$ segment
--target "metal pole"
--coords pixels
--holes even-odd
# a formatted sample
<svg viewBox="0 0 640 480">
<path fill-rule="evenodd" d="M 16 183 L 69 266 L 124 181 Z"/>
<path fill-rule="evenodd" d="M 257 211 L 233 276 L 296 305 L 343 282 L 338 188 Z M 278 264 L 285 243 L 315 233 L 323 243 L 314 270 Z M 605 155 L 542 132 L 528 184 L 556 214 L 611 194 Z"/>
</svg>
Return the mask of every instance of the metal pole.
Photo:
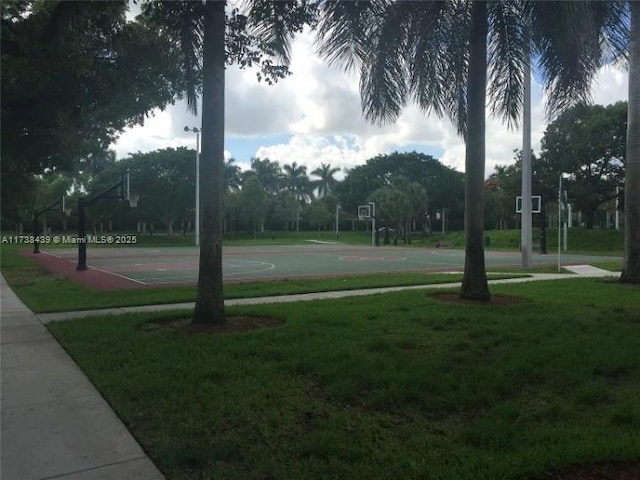
<svg viewBox="0 0 640 480">
<path fill-rule="evenodd" d="M 39 234 L 38 215 L 36 211 L 34 211 L 33 216 L 33 230 L 34 240 L 33 249 L 33 253 L 36 254 L 40 253 L 39 244 L 38 238 Z"/>
<path fill-rule="evenodd" d="M 86 199 L 83 197 L 78 197 L 78 236 L 77 240 L 78 244 L 78 261 L 76 270 L 87 270 L 86 257 L 86 247 L 87 249 L 86 240 L 87 242 L 86 233 Z"/>
<path fill-rule="evenodd" d="M 375 237 L 375 233 L 376 229 L 375 224 L 375 202 L 370 202 L 370 204 L 372 208 L 371 212 L 372 212 L 371 216 L 372 220 L 372 246 L 376 247 Z"/>
<path fill-rule="evenodd" d="M 619 186 L 616 186 L 616 192 L 615 213 L 615 229 L 617 232 L 620 228 L 620 221 L 619 200 Z"/>
<path fill-rule="evenodd" d="M 335 226 L 336 240 L 337 242 L 339 239 L 339 212 L 340 206 L 336 204 Z"/>
<path fill-rule="evenodd" d="M 557 243 L 558 243 L 557 247 L 558 251 L 557 255 L 558 259 L 557 258 L 557 263 L 558 273 L 561 269 L 561 226 L 562 192 L 562 174 L 561 172 L 559 177 L 558 200 L 558 220 L 557 224 L 558 228 L 558 236 Z"/>
<path fill-rule="evenodd" d="M 200 143 L 199 138 L 200 134 L 199 130 L 196 130 L 196 182 L 195 217 L 195 245 L 199 247 L 200 233 L 200 168 L 199 147 Z"/>
<path fill-rule="evenodd" d="M 531 100 L 530 85 L 531 81 L 530 56 L 528 52 L 524 70 L 523 113 L 523 140 L 522 163 L 522 202 L 521 225 L 521 261 L 523 269 L 531 267 L 532 245 L 532 202 L 531 198 L 532 190 L 531 141 Z"/>
</svg>

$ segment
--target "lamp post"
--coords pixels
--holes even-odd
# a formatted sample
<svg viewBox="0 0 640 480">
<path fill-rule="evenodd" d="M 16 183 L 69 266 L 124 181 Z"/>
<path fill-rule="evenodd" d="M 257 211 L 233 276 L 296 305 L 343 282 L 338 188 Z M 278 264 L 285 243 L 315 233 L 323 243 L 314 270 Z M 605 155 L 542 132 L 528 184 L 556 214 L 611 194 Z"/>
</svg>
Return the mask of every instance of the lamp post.
<svg viewBox="0 0 640 480">
<path fill-rule="evenodd" d="M 200 134 L 201 130 L 195 127 L 190 128 L 186 125 L 183 130 L 186 132 L 192 132 L 196 134 L 196 164 L 195 197 L 195 245 L 199 247 L 200 233 L 200 161 L 199 156 Z"/>
<path fill-rule="evenodd" d="M 341 208 L 339 204 L 336 204 L 335 221 L 335 225 L 336 241 L 339 241 L 339 212 L 340 208 Z"/>
<path fill-rule="evenodd" d="M 531 150 L 531 77 L 530 52 L 527 52 L 527 58 L 525 64 L 524 75 L 523 108 L 523 137 L 522 160 L 522 170 L 521 189 L 522 193 L 521 222 L 521 263 L 523 268 L 531 268 L 532 246 L 532 175 Z"/>
</svg>

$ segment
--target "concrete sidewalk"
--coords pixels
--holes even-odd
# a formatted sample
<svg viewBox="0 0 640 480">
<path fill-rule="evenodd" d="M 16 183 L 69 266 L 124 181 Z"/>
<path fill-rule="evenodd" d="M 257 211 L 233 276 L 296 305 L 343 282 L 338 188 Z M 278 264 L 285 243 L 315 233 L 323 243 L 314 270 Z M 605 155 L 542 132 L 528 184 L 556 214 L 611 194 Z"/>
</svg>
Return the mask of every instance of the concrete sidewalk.
<svg viewBox="0 0 640 480">
<path fill-rule="evenodd" d="M 80 480 L 122 480 L 126 479 L 159 480 L 164 478 L 96 389 L 38 319 L 17 297 L 1 276 L 0 294 L 1 322 L 1 431 L 0 479 L 5 480 L 67 479 Z"/>
<path fill-rule="evenodd" d="M 342 298 L 389 293 L 408 290 L 444 289 L 458 288 L 462 285 L 458 282 L 441 284 L 374 288 L 355 290 L 334 291 L 255 298 L 225 300 L 225 305 L 228 306 L 294 302 Z M 102 315 L 113 315 L 129 313 L 193 309 L 194 301 L 185 303 L 165 304 L 113 308 L 67 312 L 37 314 L 38 319 L 45 324 L 56 321 Z M 532 274 L 528 277 L 494 280 L 489 281 L 490 285 L 513 283 L 523 283 L 547 280 L 572 279 L 582 276 L 602 277 L 607 276 L 619 276 L 620 274 L 587 266 L 583 266 L 589 268 L 577 268 L 577 275 L 561 273 Z"/>
</svg>

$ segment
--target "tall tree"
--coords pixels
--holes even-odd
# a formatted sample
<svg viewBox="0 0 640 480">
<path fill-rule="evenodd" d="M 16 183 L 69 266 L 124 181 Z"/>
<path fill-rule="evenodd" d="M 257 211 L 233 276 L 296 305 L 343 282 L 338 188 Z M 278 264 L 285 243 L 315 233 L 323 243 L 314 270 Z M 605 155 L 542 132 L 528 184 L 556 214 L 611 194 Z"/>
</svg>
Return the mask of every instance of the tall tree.
<svg viewBox="0 0 640 480">
<path fill-rule="evenodd" d="M 616 197 L 616 187 L 621 186 L 624 180 L 624 168 L 627 139 L 627 102 L 619 102 L 606 107 L 598 105 L 591 106 L 580 104 L 568 110 L 548 125 L 542 140 L 542 155 L 550 165 L 554 165 L 556 169 L 556 185 L 558 175 L 565 173 L 571 174 L 571 178 L 566 182 L 570 202 L 585 215 L 587 228 L 593 228 L 595 214 L 600 205 Z"/>
<path fill-rule="evenodd" d="M 257 158 L 253 158 L 251 161 L 251 172 L 245 172 L 245 177 L 251 174 L 257 175 L 266 192 L 272 195 L 277 194 L 281 186 L 283 177 L 281 168 L 278 162 L 269 160 L 268 158 L 263 159 Z"/>
<path fill-rule="evenodd" d="M 117 162 L 113 165 L 112 172 L 107 171 L 106 180 L 97 185 L 93 185 L 98 192 L 111 183 L 121 175 L 125 168 L 129 170 L 131 177 L 131 190 L 140 196 L 137 208 L 137 213 L 152 221 L 160 221 L 164 226 L 168 236 L 173 235 L 176 222 L 180 220 L 184 221 L 192 217 L 194 206 L 193 194 L 195 187 L 195 168 L 193 160 L 196 151 L 183 147 L 177 149 L 169 148 L 143 153 L 132 154 L 127 158 Z M 113 174 L 114 169 L 117 173 Z"/>
<path fill-rule="evenodd" d="M 299 200 L 305 202 L 310 200 L 313 195 L 313 185 L 308 176 L 307 175 L 307 167 L 303 165 L 298 165 L 296 161 L 291 164 L 284 165 L 283 180 L 283 185 L 285 189 L 293 191 Z"/>
<path fill-rule="evenodd" d="M 224 164 L 224 178 L 223 183 L 226 191 L 235 191 L 239 190 L 242 182 L 241 177 L 241 171 L 239 166 L 235 164 L 235 158 L 229 158 Z"/>
<path fill-rule="evenodd" d="M 319 198 L 323 198 L 331 192 L 336 182 L 334 175 L 341 170 L 337 167 L 333 167 L 329 164 L 321 163 L 321 166 L 315 169 L 310 173 L 319 179 L 314 182 L 318 192 L 317 197 Z"/>
<path fill-rule="evenodd" d="M 259 179 L 256 175 L 251 175 L 245 182 L 241 194 L 241 213 L 247 225 L 250 232 L 255 236 L 257 231 L 262 229 L 266 212 L 265 193 L 262 185 Z"/>
<path fill-rule="evenodd" d="M 640 283 L 640 79 L 640 2 L 630 1 L 631 17 L 631 38 L 629 52 L 629 99 L 627 123 L 627 139 L 625 185 L 625 252 L 622 272 L 620 281 L 626 283 Z"/>
<path fill-rule="evenodd" d="M 523 74 L 532 37 L 534 56 L 539 58 L 539 72 L 544 80 L 550 114 L 555 114 L 588 96 L 592 79 L 601 63 L 604 44 L 618 46 L 624 43 L 626 33 L 624 27 L 625 6 L 618 2 L 540 2 L 520 0 L 493 2 L 460 0 L 436 2 L 385 1 L 354 2 L 324 1 L 318 28 L 321 54 L 331 62 L 360 70 L 360 85 L 364 114 L 369 120 L 383 122 L 396 120 L 408 100 L 414 100 L 424 111 L 448 116 L 465 139 L 465 211 L 466 257 L 461 296 L 468 299 L 490 300 L 484 261 L 484 226 L 485 104 L 487 92 L 492 104 L 492 112 L 514 126 L 520 120 L 523 101 Z"/>
<path fill-rule="evenodd" d="M 76 175 L 81 160 L 105 151 L 126 127 L 142 123 L 150 110 L 170 103 L 179 89 L 179 73 L 171 46 L 154 30 L 138 23 L 125 21 L 126 2 L 52 1 L 0 2 L 2 17 L 2 103 L 1 146 L 2 210 L 3 218 L 19 210 L 14 202 L 21 197 L 16 190 L 27 190 L 30 176 L 54 169 Z"/>
<path fill-rule="evenodd" d="M 289 165 L 284 165 L 283 180 L 283 185 L 285 189 L 292 192 L 299 203 L 299 207 L 296 214 L 296 231 L 299 231 L 299 222 L 303 204 L 305 204 L 313 198 L 313 185 L 308 176 L 306 166 L 297 164 L 297 162 L 294 162 Z"/>
<path fill-rule="evenodd" d="M 222 277 L 222 250 L 224 147 L 224 118 L 225 64 L 237 63 L 240 67 L 259 65 L 258 78 L 271 83 L 287 75 L 288 43 L 309 19 L 306 2 L 287 1 L 277 2 L 253 0 L 249 5 L 250 9 L 247 16 L 235 10 L 227 14 L 225 1 L 187 2 L 147 2 L 142 11 L 149 22 L 163 31 L 182 51 L 181 67 L 185 78 L 184 89 L 189 104 L 194 111 L 198 94 L 202 93 L 202 144 L 200 185 L 201 199 L 201 222 L 200 255 L 196 303 L 192 317 L 194 323 L 225 323 Z"/>
</svg>

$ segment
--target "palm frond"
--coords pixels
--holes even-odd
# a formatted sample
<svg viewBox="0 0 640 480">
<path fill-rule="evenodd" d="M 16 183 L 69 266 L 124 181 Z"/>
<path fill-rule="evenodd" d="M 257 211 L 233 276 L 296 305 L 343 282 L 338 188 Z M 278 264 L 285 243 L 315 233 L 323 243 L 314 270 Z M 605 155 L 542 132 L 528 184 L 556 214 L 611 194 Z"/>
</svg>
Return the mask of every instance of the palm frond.
<svg viewBox="0 0 640 480">
<path fill-rule="evenodd" d="M 295 34 L 301 31 L 304 25 L 310 21 L 312 10 L 307 2 L 294 0 L 283 0 L 279 1 L 265 0 L 255 0 L 250 3 L 249 21 L 252 28 L 252 33 L 256 38 L 260 39 L 262 50 L 273 56 L 281 62 L 287 64 L 290 59 L 290 52 L 291 44 Z"/>
<path fill-rule="evenodd" d="M 318 22 L 316 26 L 317 32 L 316 46 L 318 54 L 327 60 L 330 66 L 342 66 L 345 71 L 360 69 L 371 40 L 371 31 L 390 2 L 389 0 L 352 1 L 329 0 L 321 3 Z"/>
<path fill-rule="evenodd" d="M 592 6 L 594 21 L 596 30 L 601 32 L 600 43 L 602 56 L 601 60 L 602 64 L 616 63 L 621 63 L 626 62 L 630 43 L 630 19 L 629 2 L 625 0 L 615 0 L 617 1 L 595 2 Z"/>
<path fill-rule="evenodd" d="M 202 3 L 185 1 L 179 2 L 168 2 L 154 1 L 143 4 L 142 13 L 144 21 L 149 22 L 159 28 L 174 41 L 179 44 L 179 53 L 181 60 L 181 67 L 184 77 L 184 89 L 189 110 L 195 114 L 197 110 L 197 102 L 202 83 L 201 75 L 202 65 L 202 45 L 204 33 L 204 12 Z"/>
<path fill-rule="evenodd" d="M 441 54 L 447 49 L 452 33 L 449 29 L 452 25 L 448 16 L 451 12 L 452 2 L 446 1 L 436 1 L 425 3 L 420 3 L 416 9 L 412 26 L 409 32 L 410 61 L 411 65 L 409 81 L 412 96 L 420 108 L 427 113 L 432 111 L 440 117 L 444 115 L 452 98 L 447 98 L 444 74 L 450 67 L 447 56 Z"/>
<path fill-rule="evenodd" d="M 488 74 L 489 85 L 488 92 L 491 102 L 491 115 L 502 118 L 509 127 L 518 126 L 523 106 L 524 74 L 524 68 L 530 56 L 530 38 L 527 13 L 524 2 L 517 0 L 512 1 L 496 2 L 489 4 Z"/>
<path fill-rule="evenodd" d="M 601 63 L 600 34 L 595 27 L 593 19 L 593 4 L 598 2 L 580 1 L 567 2 L 563 1 L 531 2 L 534 50 L 539 59 L 539 70 L 546 84 L 544 90 L 547 97 L 547 117 L 553 118 L 578 102 L 587 102 L 591 101 L 590 92 L 592 79 Z"/>
<path fill-rule="evenodd" d="M 406 59 L 409 51 L 408 44 L 408 34 L 411 24 L 415 6 L 420 4 L 412 2 L 399 1 L 388 5 L 379 22 L 374 26 L 373 37 L 376 41 L 372 42 L 367 48 L 361 70 L 360 88 L 365 118 L 373 122 L 380 124 L 396 120 L 405 104 L 409 90 L 408 85 L 409 69 Z"/>
<path fill-rule="evenodd" d="M 445 113 L 456 127 L 458 133 L 466 139 L 468 116 L 468 97 L 470 46 L 471 22 L 471 6 L 469 2 L 463 0 L 452 3 L 454 7 L 448 15 L 449 26 L 442 32 L 451 31 L 456 32 L 445 46 L 444 55 L 445 68 L 442 73 L 444 89 L 445 107 Z"/>
</svg>

